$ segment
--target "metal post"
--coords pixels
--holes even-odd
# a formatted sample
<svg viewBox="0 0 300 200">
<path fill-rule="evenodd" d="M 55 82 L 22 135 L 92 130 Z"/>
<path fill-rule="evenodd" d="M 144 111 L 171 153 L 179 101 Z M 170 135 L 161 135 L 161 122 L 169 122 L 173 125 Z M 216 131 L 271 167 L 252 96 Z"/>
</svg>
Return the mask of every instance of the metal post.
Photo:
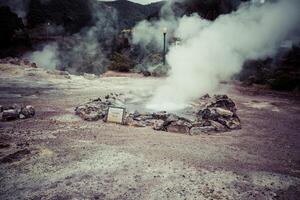
<svg viewBox="0 0 300 200">
<path fill-rule="evenodd" d="M 166 63 L 166 32 L 162 33 L 164 34 L 164 40 L 163 43 L 164 41 L 163 50 L 163 65 L 167 64 Z"/>
<path fill-rule="evenodd" d="M 49 30 L 48 31 L 50 24 L 48 21 L 46 28 L 47 36 L 47 42 L 49 38 L 49 32 L 48 34 Z"/>
</svg>

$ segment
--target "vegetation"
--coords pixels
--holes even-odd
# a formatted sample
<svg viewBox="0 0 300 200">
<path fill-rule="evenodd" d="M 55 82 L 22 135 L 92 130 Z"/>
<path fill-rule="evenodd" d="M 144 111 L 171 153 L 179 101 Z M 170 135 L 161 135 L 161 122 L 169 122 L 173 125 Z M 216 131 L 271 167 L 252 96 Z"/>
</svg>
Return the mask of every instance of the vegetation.
<svg viewBox="0 0 300 200">
<path fill-rule="evenodd" d="M 118 53 L 114 53 L 111 58 L 111 62 L 108 68 L 110 70 L 122 72 L 128 72 L 132 69 L 133 69 L 136 64 L 125 55 L 123 54 Z"/>
</svg>

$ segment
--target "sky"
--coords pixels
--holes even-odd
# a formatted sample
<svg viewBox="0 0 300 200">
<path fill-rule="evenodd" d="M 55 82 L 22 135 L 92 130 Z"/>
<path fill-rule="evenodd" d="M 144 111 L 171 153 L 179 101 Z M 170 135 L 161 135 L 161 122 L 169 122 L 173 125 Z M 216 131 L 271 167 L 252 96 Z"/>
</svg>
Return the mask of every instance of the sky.
<svg viewBox="0 0 300 200">
<path fill-rule="evenodd" d="M 141 4 L 147 4 L 160 1 L 162 0 L 130 0 L 130 1 Z M 111 0 L 99 0 L 102 1 L 113 1 Z"/>
</svg>

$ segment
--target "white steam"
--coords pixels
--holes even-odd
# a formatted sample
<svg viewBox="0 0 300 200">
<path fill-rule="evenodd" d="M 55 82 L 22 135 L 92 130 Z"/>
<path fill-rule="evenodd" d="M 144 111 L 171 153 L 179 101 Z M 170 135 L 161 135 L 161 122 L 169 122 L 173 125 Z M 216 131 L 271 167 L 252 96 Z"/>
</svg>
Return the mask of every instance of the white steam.
<svg viewBox="0 0 300 200">
<path fill-rule="evenodd" d="M 25 55 L 25 57 L 32 61 L 37 63 L 39 66 L 50 69 L 55 69 L 64 70 L 74 74 L 90 73 L 99 74 L 106 70 L 105 66 L 105 62 L 107 62 L 107 56 L 111 51 L 114 37 L 119 31 L 116 24 L 117 20 L 117 13 L 115 9 L 99 4 L 94 1 L 88 1 L 88 4 L 92 13 L 93 21 L 93 26 L 84 27 L 77 33 L 70 35 L 67 31 L 64 35 L 64 27 L 56 25 L 52 23 L 46 24 L 42 26 L 44 31 L 42 34 L 46 39 L 50 39 L 55 38 L 55 42 L 50 43 L 46 42 L 41 50 L 35 51 L 30 54 Z M 45 4 L 47 0 L 43 0 Z"/>
<path fill-rule="evenodd" d="M 158 88 L 153 99 L 149 104 L 149 108 L 161 110 L 174 110 L 183 108 L 190 100 L 206 93 L 210 93 L 218 89 L 220 81 L 228 80 L 234 75 L 240 72 L 243 64 L 246 60 L 253 59 L 261 59 L 275 54 L 281 44 L 300 21 L 299 1 L 282 1 L 274 3 L 266 3 L 262 5 L 254 4 L 246 4 L 241 6 L 237 11 L 227 15 L 222 15 L 213 22 L 201 19 L 198 15 L 181 18 L 177 29 L 174 34 L 182 40 L 181 46 L 172 46 L 167 56 L 168 63 L 171 67 L 170 75 L 167 79 L 165 85 Z"/>
<path fill-rule="evenodd" d="M 44 66 L 48 68 L 49 69 L 55 69 L 60 63 L 59 59 L 58 58 L 58 47 L 55 43 L 53 44 L 49 44 L 43 47 L 43 49 L 38 51 L 33 52 L 29 57 L 30 60 L 36 63 L 40 66 Z"/>
</svg>

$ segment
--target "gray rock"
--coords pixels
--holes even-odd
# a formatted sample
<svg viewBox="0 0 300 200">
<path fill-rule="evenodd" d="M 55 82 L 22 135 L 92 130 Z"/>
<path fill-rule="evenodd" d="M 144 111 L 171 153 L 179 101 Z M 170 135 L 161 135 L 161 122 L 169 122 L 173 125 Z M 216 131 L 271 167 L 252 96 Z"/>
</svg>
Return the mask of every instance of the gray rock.
<svg viewBox="0 0 300 200">
<path fill-rule="evenodd" d="M 25 115 L 21 114 L 19 114 L 19 118 L 21 119 L 25 119 L 26 118 Z"/>
<path fill-rule="evenodd" d="M 207 107 L 219 107 L 224 108 L 231 111 L 231 112 L 235 113 L 236 111 L 235 104 L 232 99 L 228 98 L 228 96 L 226 95 L 215 95 L 215 101 L 214 101 Z"/>
<path fill-rule="evenodd" d="M 23 60 L 24 65 L 30 65 L 30 61 L 25 59 L 26 60 Z"/>
<path fill-rule="evenodd" d="M 166 118 L 165 123 L 168 124 L 172 122 L 180 120 L 179 119 L 179 117 L 173 114 L 171 114 Z"/>
<path fill-rule="evenodd" d="M 240 120 L 237 118 L 235 118 L 233 119 L 227 123 L 227 127 L 232 130 L 241 129 L 242 128 Z"/>
<path fill-rule="evenodd" d="M 34 68 L 38 68 L 37 67 L 36 63 L 32 63 L 31 62 L 30 67 Z"/>
<path fill-rule="evenodd" d="M 152 115 L 142 114 L 144 115 L 137 116 L 139 117 L 134 117 L 134 120 L 140 121 L 144 121 L 151 120 L 153 119 Z"/>
<path fill-rule="evenodd" d="M 223 125 L 220 123 L 215 121 L 211 121 L 211 126 L 213 126 L 214 127 L 216 132 L 224 132 L 228 131 L 228 128 Z"/>
<path fill-rule="evenodd" d="M 208 120 L 208 119 L 211 120 L 215 120 L 217 119 L 219 115 L 216 111 L 215 109 L 211 108 L 206 108 L 202 110 L 200 110 L 197 114 L 197 118 L 201 120 L 203 119 Z"/>
<path fill-rule="evenodd" d="M 132 114 L 134 118 L 136 118 L 140 116 L 141 115 L 138 111 L 134 111 L 134 113 Z"/>
<path fill-rule="evenodd" d="M 148 71 L 144 71 L 142 72 L 143 76 L 147 77 L 151 76 L 151 73 Z"/>
<path fill-rule="evenodd" d="M 154 130 L 164 130 L 165 129 L 164 126 L 165 121 L 161 120 L 155 120 L 153 127 Z"/>
<path fill-rule="evenodd" d="M 134 127 L 146 127 L 147 126 L 146 122 L 142 121 L 137 121 L 133 120 L 133 122 L 132 120 L 130 124 L 127 124 Z"/>
<path fill-rule="evenodd" d="M 201 97 L 199 98 L 202 100 L 209 99 L 210 97 L 210 95 L 208 94 L 206 94 Z"/>
<path fill-rule="evenodd" d="M 212 124 L 211 125 L 212 120 L 199 120 L 201 121 L 197 121 L 192 124 L 193 127 L 200 127 L 207 126 L 211 126 Z"/>
<path fill-rule="evenodd" d="M 19 114 L 16 110 L 12 109 L 8 109 L 10 110 L 4 110 L 2 113 L 2 121 L 8 121 L 15 120 L 19 118 Z"/>
<path fill-rule="evenodd" d="M 169 113 L 168 113 L 165 111 L 160 111 L 162 112 L 157 112 L 152 114 L 152 116 L 154 119 L 158 119 L 165 120 L 169 117 Z"/>
<path fill-rule="evenodd" d="M 233 112 L 230 111 L 222 108 L 220 108 L 219 107 L 215 109 L 217 114 L 218 114 L 224 117 L 232 117 L 233 116 Z"/>
<path fill-rule="evenodd" d="M 192 124 L 186 121 L 182 120 L 178 120 L 178 121 L 173 122 L 169 125 L 167 126 L 167 130 L 168 132 L 181 133 L 185 133 L 183 134 L 189 133 L 190 129 L 192 126 Z"/>
<path fill-rule="evenodd" d="M 16 112 L 20 113 L 22 109 L 22 106 L 18 104 L 14 104 L 8 108 L 16 110 Z"/>
<path fill-rule="evenodd" d="M 96 121 L 100 119 L 101 118 L 98 112 L 92 111 L 88 113 L 82 112 L 81 114 L 80 112 L 80 117 L 87 121 Z"/>
<path fill-rule="evenodd" d="M 28 105 L 25 107 L 21 108 L 21 109 L 19 113 L 25 116 L 23 117 L 25 118 L 30 118 L 34 116 L 35 114 L 35 110 L 33 106 L 29 105 Z"/>
<path fill-rule="evenodd" d="M 225 126 L 229 129 L 233 130 L 237 129 L 241 129 L 241 124 L 239 118 L 235 117 L 227 118 L 219 117 L 217 121 L 221 124 Z"/>
</svg>

